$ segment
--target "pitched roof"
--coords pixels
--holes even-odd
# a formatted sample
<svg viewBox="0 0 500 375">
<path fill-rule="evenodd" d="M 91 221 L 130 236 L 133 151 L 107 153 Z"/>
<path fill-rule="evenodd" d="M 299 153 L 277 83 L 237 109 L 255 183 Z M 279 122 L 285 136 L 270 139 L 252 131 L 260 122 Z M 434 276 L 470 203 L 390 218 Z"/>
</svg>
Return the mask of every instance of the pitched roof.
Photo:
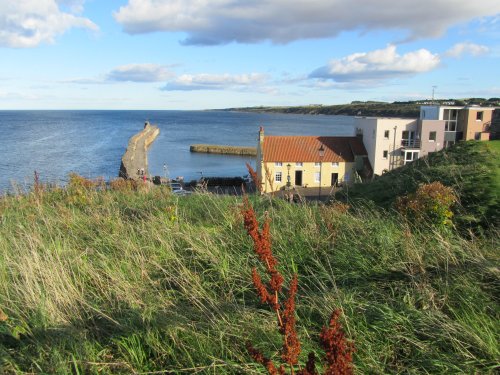
<svg viewBox="0 0 500 375">
<path fill-rule="evenodd" d="M 361 139 L 357 137 L 309 136 L 265 136 L 263 147 L 263 162 L 353 162 L 355 155 L 366 157 L 367 153 Z M 325 150 L 323 158 L 320 158 L 318 151 L 322 144 Z"/>
</svg>

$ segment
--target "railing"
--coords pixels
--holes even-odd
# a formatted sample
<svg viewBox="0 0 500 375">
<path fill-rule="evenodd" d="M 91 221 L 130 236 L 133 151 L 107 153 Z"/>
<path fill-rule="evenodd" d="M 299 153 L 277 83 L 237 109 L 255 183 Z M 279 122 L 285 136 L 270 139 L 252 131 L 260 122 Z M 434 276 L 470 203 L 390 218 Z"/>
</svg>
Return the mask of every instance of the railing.
<svg viewBox="0 0 500 375">
<path fill-rule="evenodd" d="M 461 139 L 461 132 L 451 131 L 445 131 L 444 134 L 444 139 L 445 143 L 447 140 L 448 142 L 452 141 L 456 141 L 459 139 Z"/>
<path fill-rule="evenodd" d="M 401 146 L 407 148 L 420 148 L 421 142 L 419 139 L 403 139 L 401 142 Z"/>
</svg>

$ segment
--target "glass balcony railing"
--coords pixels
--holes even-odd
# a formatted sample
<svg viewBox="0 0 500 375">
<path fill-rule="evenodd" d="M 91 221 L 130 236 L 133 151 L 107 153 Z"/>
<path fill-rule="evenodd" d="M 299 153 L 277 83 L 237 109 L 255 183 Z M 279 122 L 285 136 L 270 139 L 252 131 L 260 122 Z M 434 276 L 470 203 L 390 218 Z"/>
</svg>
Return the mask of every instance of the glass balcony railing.
<svg viewBox="0 0 500 375">
<path fill-rule="evenodd" d="M 401 146 L 405 148 L 420 148 L 421 144 L 421 141 L 418 139 L 403 139 L 401 142 Z"/>
</svg>

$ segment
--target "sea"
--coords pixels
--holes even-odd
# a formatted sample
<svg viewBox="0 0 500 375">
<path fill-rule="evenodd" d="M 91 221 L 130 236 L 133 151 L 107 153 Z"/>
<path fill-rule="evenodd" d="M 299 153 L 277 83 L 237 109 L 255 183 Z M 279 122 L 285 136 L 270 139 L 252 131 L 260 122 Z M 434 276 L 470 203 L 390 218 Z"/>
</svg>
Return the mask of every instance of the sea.
<svg viewBox="0 0 500 375">
<path fill-rule="evenodd" d="M 251 157 L 190 153 L 190 145 L 199 143 L 241 146 L 256 146 L 259 127 L 263 125 L 266 135 L 318 135 L 349 136 L 354 134 L 354 118 L 349 116 L 304 115 L 236 112 L 228 111 L 149 111 L 97 110 L 21 111 L 0 111 L 0 194 L 28 191 L 33 183 L 35 170 L 43 182 L 63 185 L 67 182 L 69 174 L 73 172 L 88 178 L 103 177 L 108 180 L 117 177 L 122 156 L 127 146 L 130 137 L 141 130 L 146 120 L 158 126 L 160 134 L 148 151 L 149 174 L 172 178 L 183 177 L 185 181 L 213 176 L 222 177 L 242 176 L 248 173 L 245 166 L 246 161 L 255 167 L 255 159 Z"/>
</svg>

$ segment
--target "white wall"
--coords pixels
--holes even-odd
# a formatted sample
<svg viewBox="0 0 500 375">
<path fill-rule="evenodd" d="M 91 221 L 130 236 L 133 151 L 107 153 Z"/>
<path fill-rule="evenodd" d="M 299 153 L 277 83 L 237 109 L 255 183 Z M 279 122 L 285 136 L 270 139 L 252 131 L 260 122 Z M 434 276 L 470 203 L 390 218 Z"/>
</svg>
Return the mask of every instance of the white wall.
<svg viewBox="0 0 500 375">
<path fill-rule="evenodd" d="M 401 157 L 400 151 L 401 147 L 402 133 L 405 130 L 418 132 L 418 121 L 414 119 L 386 118 L 356 118 L 356 128 L 362 129 L 363 133 L 363 141 L 368 154 L 368 157 L 373 169 L 374 174 L 381 175 L 383 171 L 391 169 L 391 157 L 397 158 Z M 389 133 L 387 139 L 385 136 L 385 130 Z M 387 151 L 387 158 L 384 158 L 384 151 Z M 396 137 L 394 134 L 396 127 Z"/>
</svg>

